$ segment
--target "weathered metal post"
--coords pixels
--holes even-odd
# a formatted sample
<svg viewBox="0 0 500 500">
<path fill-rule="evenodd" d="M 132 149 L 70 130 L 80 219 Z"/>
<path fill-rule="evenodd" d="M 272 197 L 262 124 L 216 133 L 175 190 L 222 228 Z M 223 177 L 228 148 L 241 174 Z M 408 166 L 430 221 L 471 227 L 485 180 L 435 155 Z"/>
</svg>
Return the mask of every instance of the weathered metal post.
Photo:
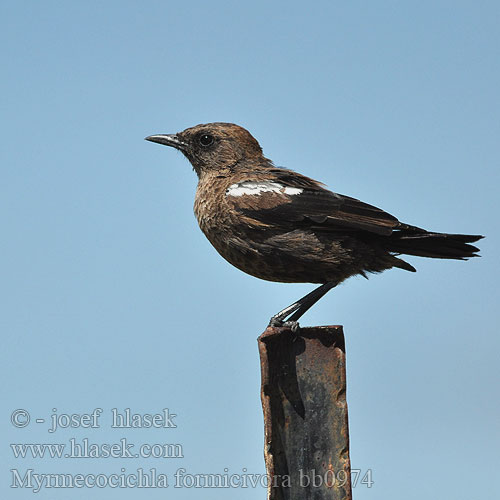
<svg viewBox="0 0 500 500">
<path fill-rule="evenodd" d="M 351 490 L 348 425 L 346 395 L 345 344 L 341 325 L 320 327 L 302 328 L 295 333 L 288 328 L 268 328 L 258 339 L 261 364 L 262 381 L 261 394 L 265 425 L 265 459 L 268 478 L 268 500 L 352 500 Z"/>
</svg>

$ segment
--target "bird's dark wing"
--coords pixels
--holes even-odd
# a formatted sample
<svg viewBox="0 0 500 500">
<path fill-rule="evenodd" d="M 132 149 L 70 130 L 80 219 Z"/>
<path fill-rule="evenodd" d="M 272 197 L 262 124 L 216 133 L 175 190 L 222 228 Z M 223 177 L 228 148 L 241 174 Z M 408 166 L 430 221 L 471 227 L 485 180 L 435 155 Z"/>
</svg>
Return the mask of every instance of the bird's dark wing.
<svg viewBox="0 0 500 500">
<path fill-rule="evenodd" d="M 246 217 L 264 224 L 285 229 L 296 229 L 300 227 L 326 231 L 364 231 L 384 235 L 390 235 L 394 229 L 398 227 L 399 222 L 396 218 L 380 209 L 350 197 L 334 193 L 325 189 L 317 182 L 293 172 L 286 180 L 282 178 L 253 181 L 247 180 L 233 185 L 226 191 L 226 197 L 232 208 Z"/>
</svg>

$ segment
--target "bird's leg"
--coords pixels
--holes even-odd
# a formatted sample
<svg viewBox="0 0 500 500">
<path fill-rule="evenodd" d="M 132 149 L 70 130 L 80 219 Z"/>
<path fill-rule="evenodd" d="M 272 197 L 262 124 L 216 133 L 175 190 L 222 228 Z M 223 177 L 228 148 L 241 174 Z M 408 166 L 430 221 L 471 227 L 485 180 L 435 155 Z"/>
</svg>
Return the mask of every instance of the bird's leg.
<svg viewBox="0 0 500 500">
<path fill-rule="evenodd" d="M 291 305 L 285 308 L 271 318 L 269 325 L 273 327 L 278 326 L 289 325 L 297 329 L 298 325 L 297 320 L 332 288 L 336 286 L 338 282 L 329 282 L 320 286 Z"/>
</svg>

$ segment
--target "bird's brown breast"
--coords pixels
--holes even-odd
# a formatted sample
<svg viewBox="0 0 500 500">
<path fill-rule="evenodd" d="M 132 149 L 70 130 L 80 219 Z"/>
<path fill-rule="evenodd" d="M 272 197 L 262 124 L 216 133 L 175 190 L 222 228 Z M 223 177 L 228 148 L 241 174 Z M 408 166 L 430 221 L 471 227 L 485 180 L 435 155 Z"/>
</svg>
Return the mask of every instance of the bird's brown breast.
<svg viewBox="0 0 500 500">
<path fill-rule="evenodd" d="M 269 237 L 271 226 L 265 223 L 246 216 L 234 206 L 228 198 L 232 198 L 228 193 L 240 182 L 245 182 L 245 176 L 223 176 L 215 174 L 211 176 L 205 176 L 199 181 L 194 204 L 194 212 L 201 229 L 218 253 L 234 266 L 247 273 L 260 278 L 272 281 L 289 281 L 281 276 L 279 270 L 281 266 L 275 261 L 277 254 L 270 249 L 266 256 L 262 254 L 262 248 L 265 247 L 264 240 Z M 244 195 L 237 200 L 242 207 L 251 202 L 252 196 Z M 252 180 L 257 182 L 260 176 L 253 175 Z"/>
</svg>

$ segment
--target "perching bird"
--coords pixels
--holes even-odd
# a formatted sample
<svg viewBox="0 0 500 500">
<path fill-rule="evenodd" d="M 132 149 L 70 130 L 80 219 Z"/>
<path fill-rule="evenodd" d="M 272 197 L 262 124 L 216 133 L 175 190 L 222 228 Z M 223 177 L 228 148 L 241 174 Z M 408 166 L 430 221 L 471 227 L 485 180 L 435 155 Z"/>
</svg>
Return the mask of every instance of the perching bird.
<svg viewBox="0 0 500 500">
<path fill-rule="evenodd" d="M 276 167 L 265 157 L 257 140 L 245 128 L 229 123 L 210 123 L 195 126 L 176 134 L 148 136 L 146 140 L 174 147 L 182 152 L 191 163 L 199 179 L 195 198 L 194 211 L 201 229 L 218 252 L 229 262 L 244 272 L 265 280 L 291 283 L 306 282 L 323 284 L 309 294 L 272 317 L 270 325 L 277 326 L 285 324 L 297 326 L 297 320 L 330 289 L 352 275 L 381 272 L 394 267 L 414 272 L 416 268 L 396 256 L 403 254 L 435 258 L 463 260 L 474 256 L 479 249 L 469 243 L 479 240 L 482 236 L 430 232 L 398 221 L 395 217 L 382 210 L 353 198 L 331 192 L 319 182 L 291 170 Z"/>
</svg>

